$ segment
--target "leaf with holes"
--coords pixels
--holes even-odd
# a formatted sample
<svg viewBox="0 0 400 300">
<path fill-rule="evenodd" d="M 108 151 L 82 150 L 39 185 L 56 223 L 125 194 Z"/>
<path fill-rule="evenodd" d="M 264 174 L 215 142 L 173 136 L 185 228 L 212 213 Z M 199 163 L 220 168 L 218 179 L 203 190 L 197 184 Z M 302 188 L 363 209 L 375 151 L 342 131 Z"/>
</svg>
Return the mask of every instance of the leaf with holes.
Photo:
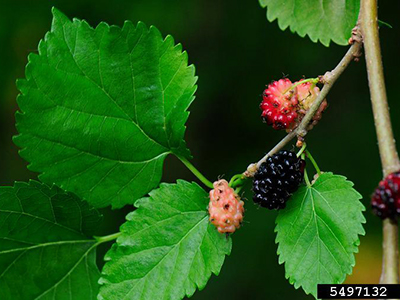
<svg viewBox="0 0 400 300">
<path fill-rule="evenodd" d="M 188 66 L 188 58 L 180 45 L 175 45 L 171 35 L 164 39 L 155 27 L 147 28 L 142 22 L 135 26 L 127 21 L 122 28 L 101 23 L 93 30 L 86 22 L 75 19 L 71 21 L 57 10 L 53 10 L 54 17 L 51 30 L 39 44 L 39 54 L 30 54 L 25 78 L 17 83 L 22 94 L 17 98 L 20 109 L 16 116 L 19 135 L 13 140 L 21 148 L 20 155 L 30 163 L 29 168 L 42 174 L 38 177 L 45 183 L 55 184 L 68 191 L 72 191 L 98 208 L 111 205 L 117 208 L 133 202 L 147 193 L 160 183 L 164 159 L 170 153 L 185 157 L 190 156 L 183 139 L 188 115 L 187 109 L 194 98 L 196 77 L 193 66 Z"/>
<path fill-rule="evenodd" d="M 347 45 L 348 41 L 351 36 L 351 32 L 357 21 L 360 5 L 360 0 L 346 0 L 342 1 L 328 0 L 319 0 L 305 1 L 289 0 L 285 1 L 275 0 L 259 0 L 262 7 L 267 7 L 267 19 L 272 23 L 276 18 L 281 31 L 289 27 L 292 32 L 297 33 L 303 38 L 307 34 L 314 43 L 319 41 L 325 46 L 329 46 L 331 40 L 335 43 L 341 45 Z"/>
<path fill-rule="evenodd" d="M 107 262 L 102 272 L 101 285 L 99 299 L 115 300 L 132 299 L 152 300 L 157 299 L 167 299 L 172 300 L 181 299 L 186 295 L 190 297 L 197 288 L 203 289 L 212 273 L 218 274 L 224 261 L 225 255 L 229 255 L 231 248 L 231 241 L 229 237 L 219 233 L 209 221 L 207 206 L 209 199 L 207 193 L 195 183 L 190 183 L 181 180 L 176 184 L 162 184 L 160 188 L 151 192 L 150 197 L 141 199 L 136 202 L 138 209 L 127 216 L 127 221 L 121 228 L 122 235 L 118 239 L 106 256 Z"/>
<path fill-rule="evenodd" d="M 96 241 L 88 238 L 94 231 L 98 225 L 101 218 L 98 212 L 72 194 L 66 193 L 55 186 L 51 188 L 35 181 L 30 181 L 29 184 L 18 182 L 12 187 L 0 187 L 0 299 L 4 300 L 27 299 L 76 299 L 96 299 L 100 273 L 96 265 Z"/>
<path fill-rule="evenodd" d="M 276 221 L 276 227 L 279 259 L 279 263 L 285 263 L 286 276 L 296 288 L 302 287 L 306 293 L 310 293 L 317 297 L 317 284 L 338 284 L 344 281 L 346 274 L 350 274 L 355 263 L 354 253 L 358 252 L 359 236 L 365 234 L 362 224 L 366 222 L 362 213 L 365 209 L 360 201 L 361 195 L 352 188 L 353 184 L 344 177 L 330 173 L 323 173 L 311 187 L 303 186 L 290 199 L 286 208 L 280 211 Z"/>
</svg>

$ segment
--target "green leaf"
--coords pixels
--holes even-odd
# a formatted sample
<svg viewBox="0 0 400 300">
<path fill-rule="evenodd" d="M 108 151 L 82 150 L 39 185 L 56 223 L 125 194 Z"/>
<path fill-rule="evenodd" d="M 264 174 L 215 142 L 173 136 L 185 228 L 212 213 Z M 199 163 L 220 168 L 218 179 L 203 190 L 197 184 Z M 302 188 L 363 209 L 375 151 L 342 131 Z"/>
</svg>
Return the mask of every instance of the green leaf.
<svg viewBox="0 0 400 300">
<path fill-rule="evenodd" d="M 219 233 L 209 221 L 209 217 L 206 209 L 209 199 L 207 193 L 195 183 L 191 183 L 181 180 L 176 184 L 162 184 L 160 188 L 151 192 L 150 197 L 141 199 L 136 202 L 137 210 L 127 215 L 127 221 L 121 228 L 122 235 L 118 239 L 106 256 L 107 261 L 102 272 L 102 277 L 99 282 L 103 285 L 100 290 L 99 299 L 116 300 L 137 299 L 167 299 L 171 300 L 182 299 L 185 295 L 189 297 L 195 292 L 196 288 L 203 289 L 212 273 L 218 275 L 224 261 L 225 255 L 229 255 L 231 248 L 231 242 L 230 238 Z"/>
<path fill-rule="evenodd" d="M 30 181 L 29 184 L 20 182 L 15 183 L 14 187 L 0 187 L 0 299 L 5 300 L 28 299 L 96 299 L 98 288 L 97 283 L 100 273 L 96 265 L 95 241 L 87 238 L 94 232 L 101 218 L 98 212 L 72 194 L 64 192 L 55 186 L 50 188 L 38 182 Z"/>
<path fill-rule="evenodd" d="M 319 0 L 305 1 L 289 0 L 285 1 L 275 0 L 258 0 L 263 8 L 267 7 L 267 19 L 272 23 L 276 18 L 280 29 L 284 30 L 289 27 L 292 32 L 297 33 L 303 38 L 307 34 L 314 43 L 319 41 L 325 46 L 329 46 L 331 40 L 335 43 L 341 45 L 348 45 L 348 41 L 351 36 L 351 32 L 357 21 L 360 5 L 360 0 L 346 0 L 342 1 L 328 0 Z"/>
<path fill-rule="evenodd" d="M 317 297 L 317 284 L 340 284 L 345 280 L 346 274 L 350 274 L 355 263 L 354 253 L 358 253 L 359 235 L 365 234 L 362 224 L 366 222 L 362 213 L 365 209 L 360 201 L 361 195 L 352 188 L 353 184 L 344 177 L 330 173 L 323 173 L 311 187 L 302 186 L 290 199 L 286 208 L 279 213 L 276 222 L 276 226 L 279 260 L 280 264 L 285 263 L 286 278 L 297 288 L 302 287 L 306 293 L 310 293 Z"/>
<path fill-rule="evenodd" d="M 22 149 L 19 154 L 30 163 L 29 169 L 41 173 L 39 179 L 48 184 L 55 183 L 65 190 L 73 192 L 96 207 L 112 206 L 118 208 L 130 203 L 146 194 L 160 183 L 164 158 L 171 153 L 186 157 L 191 156 L 184 143 L 185 123 L 188 117 L 187 109 L 194 98 L 196 77 L 193 65 L 188 66 L 188 58 L 180 44 L 176 45 L 170 35 L 164 39 L 155 27 L 148 28 L 141 22 L 136 27 L 130 22 L 125 22 L 122 28 L 101 23 L 93 30 L 86 22 L 75 19 L 71 21 L 57 10 L 53 10 L 54 17 L 51 30 L 39 44 L 39 54 L 30 54 L 26 72 L 26 80 L 17 81 L 21 94 L 18 99 L 20 110 L 16 117 L 19 134 L 13 141 Z"/>
</svg>

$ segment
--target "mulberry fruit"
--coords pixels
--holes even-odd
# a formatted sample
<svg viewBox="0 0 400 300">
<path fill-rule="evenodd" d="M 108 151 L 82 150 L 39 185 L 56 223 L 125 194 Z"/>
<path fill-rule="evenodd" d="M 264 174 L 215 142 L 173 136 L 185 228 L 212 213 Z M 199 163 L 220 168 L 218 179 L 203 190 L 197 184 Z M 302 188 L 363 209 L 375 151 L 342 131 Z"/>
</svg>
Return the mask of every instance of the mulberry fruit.
<svg viewBox="0 0 400 300">
<path fill-rule="evenodd" d="M 263 91 L 263 100 L 260 106 L 262 113 L 262 120 L 275 129 L 291 129 L 294 125 L 298 116 L 297 111 L 298 101 L 297 96 L 292 88 L 292 82 L 288 79 L 281 79 L 272 83 Z"/>
<path fill-rule="evenodd" d="M 210 222 L 215 225 L 220 233 L 232 233 L 239 228 L 243 220 L 244 208 L 244 202 L 240 198 L 229 185 L 227 181 L 222 179 L 213 183 L 214 189 L 211 190 L 209 194 L 210 198 L 208 209 L 210 217 Z"/>
<path fill-rule="evenodd" d="M 297 157 L 295 153 L 290 151 L 280 151 L 280 152 L 268 158 L 267 161 L 261 164 L 254 176 L 253 185 L 253 190 L 254 194 L 253 198 L 254 202 L 269 209 L 281 209 L 285 207 L 287 201 L 290 197 L 298 188 L 303 179 L 305 163 L 305 161 Z"/>
<path fill-rule="evenodd" d="M 371 204 L 373 212 L 382 219 L 389 218 L 393 220 L 396 220 L 400 214 L 400 172 L 397 172 L 390 174 L 384 179 L 380 182 L 374 193 L 372 197 Z"/>
<path fill-rule="evenodd" d="M 320 90 L 315 83 L 311 82 L 306 82 L 301 84 L 297 85 L 296 90 L 299 106 L 298 112 L 299 116 L 298 121 L 299 123 L 316 99 L 320 92 Z M 328 105 L 326 100 L 323 100 L 309 125 L 307 129 L 310 130 L 315 126 L 322 117 L 322 113 L 324 112 Z M 301 82 L 302 80 L 298 81 Z"/>
</svg>

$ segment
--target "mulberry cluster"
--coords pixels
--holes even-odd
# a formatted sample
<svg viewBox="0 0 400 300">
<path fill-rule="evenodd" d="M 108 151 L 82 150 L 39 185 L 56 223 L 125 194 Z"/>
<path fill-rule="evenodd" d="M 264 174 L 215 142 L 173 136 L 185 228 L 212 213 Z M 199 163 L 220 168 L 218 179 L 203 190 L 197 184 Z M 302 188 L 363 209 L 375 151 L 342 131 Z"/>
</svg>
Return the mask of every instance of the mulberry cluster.
<svg viewBox="0 0 400 300">
<path fill-rule="evenodd" d="M 289 79 L 284 78 L 270 84 L 263 92 L 263 100 L 260 106 L 262 113 L 262 120 L 275 129 L 285 129 L 286 131 L 290 131 L 297 127 L 321 91 L 319 89 L 315 83 L 309 82 L 299 83 L 303 80 L 293 83 Z M 322 116 L 322 112 L 326 109 L 327 105 L 326 99 L 324 100 L 309 125 L 309 130 L 318 123 Z"/>
<path fill-rule="evenodd" d="M 209 194 L 210 198 L 208 209 L 210 217 L 210 222 L 215 225 L 220 233 L 232 233 L 239 228 L 243 220 L 244 208 L 244 202 L 240 198 L 229 185 L 227 181 L 222 179 L 213 183 L 214 189 L 211 190 Z"/>
<path fill-rule="evenodd" d="M 280 152 L 268 158 L 258 169 L 254 176 L 253 185 L 253 190 L 254 194 L 253 198 L 254 202 L 269 209 L 281 209 L 285 207 L 287 201 L 290 197 L 298 188 L 303 179 L 305 163 L 305 161 L 297 157 L 295 153 L 290 151 L 280 151 Z"/>
<path fill-rule="evenodd" d="M 393 220 L 397 220 L 400 215 L 400 172 L 397 172 L 390 174 L 384 179 L 380 182 L 374 193 L 372 197 L 371 204 L 373 212 L 382 219 L 389 218 Z"/>
</svg>

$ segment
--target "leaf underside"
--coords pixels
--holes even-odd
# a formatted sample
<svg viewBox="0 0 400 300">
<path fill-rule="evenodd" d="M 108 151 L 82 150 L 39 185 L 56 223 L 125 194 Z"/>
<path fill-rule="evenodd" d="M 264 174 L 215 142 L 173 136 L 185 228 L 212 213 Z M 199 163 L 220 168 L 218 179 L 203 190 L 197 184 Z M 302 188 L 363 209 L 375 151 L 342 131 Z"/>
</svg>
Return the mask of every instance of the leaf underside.
<svg viewBox="0 0 400 300">
<path fill-rule="evenodd" d="M 306 293 L 310 293 L 317 298 L 317 284 L 341 284 L 345 279 L 346 275 L 351 273 L 355 262 L 354 253 L 358 253 L 359 235 L 365 234 L 362 224 L 366 222 L 362 213 L 365 209 L 360 201 L 361 195 L 352 188 L 353 184 L 344 177 L 324 172 L 310 188 L 303 186 L 292 196 L 286 208 L 279 213 L 276 222 L 276 226 L 279 260 L 280 264 L 285 263 L 286 278 L 297 288 L 302 287 Z"/>
<path fill-rule="evenodd" d="M 0 187 L 0 299 L 4 300 L 47 299 L 96 299 L 98 291 L 98 281 L 100 273 L 96 265 L 96 258 L 95 241 L 86 237 L 91 235 L 98 225 L 101 218 L 98 212 L 72 194 L 66 193 L 55 186 L 51 188 L 38 182 L 30 181 L 29 184 L 20 182 L 15 183 L 14 187 Z"/>
<path fill-rule="evenodd" d="M 151 192 L 150 197 L 141 199 L 136 202 L 138 209 L 127 216 L 127 221 L 121 228 L 122 235 L 118 239 L 106 256 L 106 263 L 99 282 L 102 286 L 100 290 L 99 299 L 109 300 L 140 299 L 144 300 L 165 299 L 172 300 L 181 299 L 186 295 L 190 297 L 197 288 L 203 289 L 212 273 L 218 275 L 226 255 L 230 254 L 231 246 L 230 238 L 220 234 L 208 220 L 208 215 L 206 208 L 209 200 L 206 192 L 195 183 L 191 183 L 181 180 L 176 184 L 162 184 L 160 188 Z"/>
<path fill-rule="evenodd" d="M 39 54 L 29 54 L 29 62 L 26 68 L 26 79 L 17 81 L 21 95 L 17 98 L 20 109 L 16 116 L 19 134 L 13 141 L 21 148 L 20 155 L 30 163 L 29 169 L 41 173 L 39 177 L 44 183 L 56 184 L 65 190 L 73 192 L 96 207 L 112 206 L 118 208 L 133 202 L 147 193 L 160 183 L 164 158 L 171 153 L 179 156 L 190 157 L 184 141 L 185 123 L 188 117 L 187 109 L 194 98 L 196 77 L 193 65 L 188 66 L 188 58 L 180 44 L 176 45 L 170 35 L 164 39 L 155 27 L 148 28 L 141 22 L 136 27 L 130 22 L 125 22 L 122 28 L 101 23 L 94 29 L 84 21 L 75 19 L 71 21 L 54 8 L 52 29 L 39 44 Z"/>
<path fill-rule="evenodd" d="M 331 40 L 338 45 L 348 45 L 348 41 L 351 36 L 351 32 L 357 21 L 360 5 L 360 0 L 344 0 L 340 1 L 332 0 L 313 0 L 309 1 L 295 0 L 288 0 L 284 1 L 278 0 L 258 0 L 263 8 L 267 7 L 267 19 L 271 22 L 277 19 L 280 30 L 284 30 L 289 27 L 291 32 L 299 34 L 302 38 L 307 34 L 314 43 L 320 41 L 324 46 L 329 46 Z"/>
</svg>

